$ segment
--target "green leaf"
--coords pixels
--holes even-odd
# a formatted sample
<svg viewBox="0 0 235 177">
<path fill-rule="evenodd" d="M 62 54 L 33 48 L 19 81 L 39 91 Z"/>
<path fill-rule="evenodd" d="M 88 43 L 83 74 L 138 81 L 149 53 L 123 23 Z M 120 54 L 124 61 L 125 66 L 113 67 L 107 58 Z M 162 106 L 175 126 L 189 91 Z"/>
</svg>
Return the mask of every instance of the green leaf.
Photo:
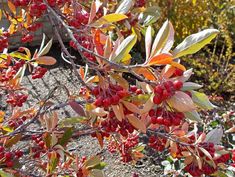
<svg viewBox="0 0 235 177">
<path fill-rule="evenodd" d="M 62 146 L 66 145 L 72 136 L 73 132 L 73 128 L 71 127 L 72 128 L 67 128 L 67 131 L 66 129 L 63 135 L 59 140 L 58 144 L 62 145 Z"/>
<path fill-rule="evenodd" d="M 192 95 L 192 98 L 193 102 L 203 109 L 208 109 L 208 110 L 212 109 L 217 107 L 211 103 L 208 98 L 204 93 L 197 92 L 195 91 L 191 91 Z"/>
<path fill-rule="evenodd" d="M 5 172 L 1 170 L 0 171 L 0 176 L 3 177 L 14 177 L 12 174 Z"/>
<path fill-rule="evenodd" d="M 207 29 L 205 30 L 204 30 L 195 34 L 193 34 L 189 36 L 181 43 L 174 49 L 172 55 L 173 53 L 174 58 L 176 58 L 189 54 L 193 54 L 200 50 L 203 47 L 207 44 L 210 43 L 211 40 L 216 37 L 216 36 L 219 32 L 218 30 L 214 29 Z"/>
<path fill-rule="evenodd" d="M 200 122 L 202 121 L 200 117 L 200 116 L 197 111 L 193 110 L 195 111 L 185 112 L 184 113 L 185 117 L 193 121 Z"/>
<path fill-rule="evenodd" d="M 60 121 L 59 124 L 60 127 L 67 126 L 72 126 L 78 123 L 83 123 L 87 121 L 87 118 L 85 117 L 73 117 L 69 118 L 66 118 Z"/>
<path fill-rule="evenodd" d="M 223 129 L 221 128 L 216 128 L 212 130 L 206 135 L 206 136 L 205 142 L 211 142 L 215 144 L 220 144 L 222 139 L 223 133 Z"/>
<path fill-rule="evenodd" d="M 88 167 L 86 168 L 91 168 L 101 163 L 100 157 L 98 156 L 94 156 L 89 159 L 85 161 L 84 166 Z"/>
<path fill-rule="evenodd" d="M 201 88 L 203 86 L 192 82 L 186 82 L 183 84 L 183 88 L 180 90 L 185 91 L 192 90 Z"/>
<path fill-rule="evenodd" d="M 38 57 L 42 56 L 48 53 L 52 45 L 53 39 L 51 39 L 46 45 L 45 47 L 40 50 L 39 49 L 38 56 Z"/>
<path fill-rule="evenodd" d="M 116 62 L 120 62 L 124 57 L 125 59 L 126 54 L 127 56 L 135 44 L 137 40 L 137 38 L 136 34 L 133 34 L 129 36 L 120 43 L 122 44 L 120 44 L 115 52 L 114 58 L 111 59 Z"/>
<path fill-rule="evenodd" d="M 118 7 L 115 13 L 122 14 L 127 14 L 125 13 L 129 12 L 130 9 L 133 5 L 134 4 L 132 0 L 124 0 L 122 1 L 121 1 L 120 5 Z"/>
<path fill-rule="evenodd" d="M 168 20 L 164 22 L 164 23 L 157 34 L 153 43 L 151 53 L 150 58 L 160 53 L 162 48 L 164 47 L 167 42 L 170 32 L 170 23 Z"/>
<path fill-rule="evenodd" d="M 91 176 L 94 177 L 105 177 L 105 176 L 104 172 L 98 169 L 93 169 L 91 172 Z"/>
<path fill-rule="evenodd" d="M 106 166 L 108 165 L 104 162 L 100 162 L 100 163 L 90 168 L 93 169 L 97 169 L 101 170 L 105 168 L 105 166 Z"/>
<path fill-rule="evenodd" d="M 13 137 L 9 139 L 5 142 L 5 147 L 9 148 L 10 147 L 12 146 L 21 140 L 22 136 L 21 134 L 18 134 Z"/>
<path fill-rule="evenodd" d="M 142 145 L 139 145 L 133 149 L 134 151 L 141 152 L 145 149 L 145 145 L 141 144 Z"/>
</svg>

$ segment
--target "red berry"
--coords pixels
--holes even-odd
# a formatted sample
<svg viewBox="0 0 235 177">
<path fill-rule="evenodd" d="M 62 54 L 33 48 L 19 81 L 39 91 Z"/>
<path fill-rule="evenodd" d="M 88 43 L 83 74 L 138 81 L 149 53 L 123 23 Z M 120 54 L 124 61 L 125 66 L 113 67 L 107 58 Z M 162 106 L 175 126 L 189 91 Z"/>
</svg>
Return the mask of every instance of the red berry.
<svg viewBox="0 0 235 177">
<path fill-rule="evenodd" d="M 174 81 L 173 85 L 175 90 L 180 90 L 183 86 L 183 82 L 182 82 L 178 80 L 176 81 Z"/>
<path fill-rule="evenodd" d="M 182 76 L 183 74 L 183 70 L 181 70 L 177 68 L 176 67 L 174 74 L 177 76 Z"/>
<path fill-rule="evenodd" d="M 141 89 L 137 89 L 136 92 L 137 95 L 144 93 L 143 92 Z"/>
<path fill-rule="evenodd" d="M 11 159 L 12 155 L 12 153 L 10 152 L 6 152 L 5 155 L 6 160 L 7 160 Z"/>
<path fill-rule="evenodd" d="M 137 88 L 138 90 L 137 86 L 133 85 L 131 86 L 130 87 L 130 91 L 132 92 L 136 92 Z"/>
<path fill-rule="evenodd" d="M 164 89 L 161 85 L 157 85 L 154 89 L 154 93 L 160 95 L 162 95 Z"/>
<path fill-rule="evenodd" d="M 155 117 L 151 117 L 151 123 L 153 124 L 157 124 L 157 117 L 153 116 Z"/>
<path fill-rule="evenodd" d="M 7 167 L 13 167 L 13 165 L 14 165 L 12 161 L 8 161 L 6 164 Z"/>
<path fill-rule="evenodd" d="M 38 146 L 41 146 L 39 147 L 44 148 L 45 143 L 42 141 L 41 140 L 38 144 Z"/>
<path fill-rule="evenodd" d="M 153 99 L 154 104 L 159 104 L 163 101 L 162 100 L 161 96 L 157 95 L 155 95 Z"/>
<path fill-rule="evenodd" d="M 149 112 L 149 116 L 152 117 L 155 115 L 155 112 L 152 108 Z"/>
</svg>

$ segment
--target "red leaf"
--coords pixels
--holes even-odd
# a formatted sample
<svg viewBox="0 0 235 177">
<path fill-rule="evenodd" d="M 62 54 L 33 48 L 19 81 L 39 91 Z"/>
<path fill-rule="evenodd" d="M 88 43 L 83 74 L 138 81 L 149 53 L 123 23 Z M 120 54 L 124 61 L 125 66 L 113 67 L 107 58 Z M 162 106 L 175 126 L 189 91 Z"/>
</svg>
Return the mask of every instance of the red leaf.
<svg viewBox="0 0 235 177">
<path fill-rule="evenodd" d="M 70 103 L 69 101 L 69 104 L 73 110 L 81 116 L 85 116 L 86 115 L 84 110 L 82 106 L 75 101 L 71 101 Z"/>
</svg>

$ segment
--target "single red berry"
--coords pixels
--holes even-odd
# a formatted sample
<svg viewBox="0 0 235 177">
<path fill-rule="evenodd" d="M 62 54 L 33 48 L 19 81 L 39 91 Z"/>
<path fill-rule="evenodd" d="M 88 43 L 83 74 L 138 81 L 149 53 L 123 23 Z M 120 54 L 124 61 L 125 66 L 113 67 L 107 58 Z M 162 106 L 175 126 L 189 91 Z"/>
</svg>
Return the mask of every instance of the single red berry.
<svg viewBox="0 0 235 177">
<path fill-rule="evenodd" d="M 6 164 L 7 167 L 13 167 L 13 165 L 14 165 L 12 161 L 8 161 Z"/>
<path fill-rule="evenodd" d="M 149 111 L 149 116 L 152 117 L 154 116 L 156 112 L 154 111 L 156 110 L 152 109 Z"/>
<path fill-rule="evenodd" d="M 41 140 L 38 144 L 38 146 L 41 146 L 39 147 L 44 148 L 45 143 L 42 141 Z"/>
<path fill-rule="evenodd" d="M 182 82 L 178 80 L 177 80 L 175 81 L 174 81 L 173 85 L 175 90 L 180 90 L 183 86 L 183 82 Z"/>
<path fill-rule="evenodd" d="M 133 85 L 131 86 L 130 87 L 130 91 L 132 92 L 136 92 L 137 88 L 138 90 L 137 86 Z"/>
<path fill-rule="evenodd" d="M 163 101 L 162 100 L 161 96 L 157 95 L 155 95 L 153 99 L 154 104 L 159 104 Z"/>
<path fill-rule="evenodd" d="M 6 152 L 5 155 L 6 160 L 7 160 L 11 159 L 12 155 L 12 153 L 10 152 Z"/>
<path fill-rule="evenodd" d="M 162 95 L 164 89 L 161 85 L 157 85 L 154 89 L 154 93 L 160 95 Z"/>
</svg>

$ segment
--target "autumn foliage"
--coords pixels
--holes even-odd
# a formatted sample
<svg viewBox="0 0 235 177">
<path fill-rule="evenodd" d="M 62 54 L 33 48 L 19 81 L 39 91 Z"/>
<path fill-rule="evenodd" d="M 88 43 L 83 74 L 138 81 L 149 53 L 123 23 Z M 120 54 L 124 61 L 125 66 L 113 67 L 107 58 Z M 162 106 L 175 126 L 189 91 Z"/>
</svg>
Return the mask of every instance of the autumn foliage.
<svg viewBox="0 0 235 177">
<path fill-rule="evenodd" d="M 215 29 L 207 29 L 186 37 L 179 45 L 174 47 L 174 28 L 170 21 L 166 20 L 158 32 L 152 26 L 156 21 L 154 8 L 147 6 L 145 0 L 124 0 L 118 3 L 114 0 L 75 1 L 71 0 L 13 0 L 1 6 L 0 19 L 6 18 L 10 23 L 9 28 L 0 30 L 0 94 L 7 106 L 7 110 L 0 110 L 0 176 L 31 176 L 29 171 L 24 171 L 23 166 L 28 163 L 33 163 L 36 168 L 40 169 L 43 176 L 54 176 L 65 175 L 81 177 L 90 176 L 106 176 L 102 170 L 105 166 L 98 155 L 87 157 L 82 157 L 78 154 L 74 154 L 68 151 L 70 139 L 75 139 L 82 135 L 95 137 L 102 148 L 106 148 L 113 153 L 118 153 L 124 163 L 135 162 L 144 156 L 145 147 L 153 148 L 157 152 L 163 152 L 168 160 L 162 163 L 165 168 L 164 173 L 168 175 L 183 175 L 200 176 L 204 175 L 227 176 L 228 171 L 233 174 L 235 157 L 232 153 L 232 146 L 227 145 L 226 134 L 235 131 L 231 122 L 232 113 L 228 114 L 221 125 L 212 128 L 200 112 L 210 110 L 216 107 L 203 92 L 196 91 L 203 86 L 189 81 L 190 77 L 193 73 L 193 69 L 186 69 L 179 57 L 196 53 L 218 35 L 219 31 Z M 33 53 L 27 48 L 23 47 L 25 43 L 32 42 L 36 31 L 43 27 L 40 18 L 46 18 L 51 24 L 61 48 L 63 59 L 71 65 L 76 76 L 82 86 L 77 94 L 63 86 L 52 88 L 48 95 L 35 106 L 26 109 L 24 105 L 27 101 L 30 92 L 20 83 L 27 69 L 33 79 L 41 79 L 47 71 L 44 65 L 52 65 L 56 64 L 56 59 L 47 55 L 52 45 L 53 39 L 46 43 L 46 38 L 43 34 L 41 46 Z M 144 62 L 136 64 L 135 58 L 131 57 L 131 51 L 135 45 L 140 45 L 141 41 L 145 45 Z M 57 106 L 50 101 L 56 91 L 61 89 L 66 91 L 68 100 L 64 103 Z M 22 47 L 9 52 L 8 48 L 11 40 L 14 34 L 21 34 Z M 69 106 L 77 112 L 77 117 L 60 117 L 57 111 L 64 106 Z M 63 43 L 61 31 L 65 31 L 69 40 L 69 47 Z M 77 58 L 69 52 L 68 47 L 73 48 L 81 57 Z M 83 131 L 76 128 L 77 123 L 90 127 Z M 142 144 L 141 139 L 142 134 L 148 137 L 148 144 Z M 29 127 L 37 121 L 41 122 L 40 127 L 32 129 Z M 135 82 L 125 79 L 124 74 L 128 74 L 135 78 Z M 85 62 L 85 66 L 79 66 L 74 63 L 81 59 Z M 17 145 L 26 142 L 24 149 L 19 149 Z M 108 147 L 104 146 L 104 141 L 108 141 Z M 176 162 L 180 163 L 178 167 L 172 164 Z"/>
</svg>

